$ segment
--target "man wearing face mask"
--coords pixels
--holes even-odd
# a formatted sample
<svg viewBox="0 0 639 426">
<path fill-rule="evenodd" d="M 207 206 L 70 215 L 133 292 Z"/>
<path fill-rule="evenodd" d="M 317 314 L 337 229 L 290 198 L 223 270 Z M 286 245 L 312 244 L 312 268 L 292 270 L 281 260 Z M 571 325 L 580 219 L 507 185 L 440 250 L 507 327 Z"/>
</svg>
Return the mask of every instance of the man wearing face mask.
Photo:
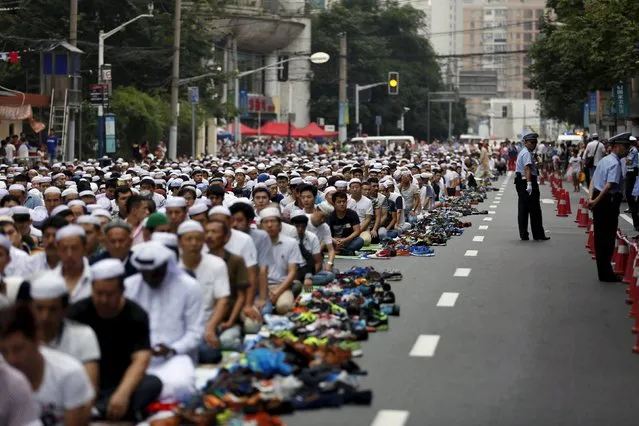
<svg viewBox="0 0 639 426">
<path fill-rule="evenodd" d="M 515 183 L 518 195 L 518 220 L 519 232 L 521 240 L 525 241 L 529 240 L 528 227 L 528 219 L 530 216 L 530 223 L 533 239 L 537 241 L 549 240 L 544 231 L 540 203 L 540 196 L 539 187 L 537 182 L 538 172 L 532 153 L 536 148 L 538 137 L 538 133 L 529 133 L 523 136 L 523 140 L 525 147 L 519 153 L 516 163 L 516 172 Z"/>
<path fill-rule="evenodd" d="M 588 204 L 593 213 L 594 238 L 598 275 L 600 282 L 620 282 L 622 278 L 614 274 L 611 264 L 618 224 L 619 208 L 622 200 L 621 187 L 622 172 L 621 167 L 621 160 L 627 156 L 630 148 L 631 133 L 623 133 L 610 138 L 609 143 L 612 147 L 612 152 L 600 160 L 595 170 L 590 183 Z"/>
</svg>

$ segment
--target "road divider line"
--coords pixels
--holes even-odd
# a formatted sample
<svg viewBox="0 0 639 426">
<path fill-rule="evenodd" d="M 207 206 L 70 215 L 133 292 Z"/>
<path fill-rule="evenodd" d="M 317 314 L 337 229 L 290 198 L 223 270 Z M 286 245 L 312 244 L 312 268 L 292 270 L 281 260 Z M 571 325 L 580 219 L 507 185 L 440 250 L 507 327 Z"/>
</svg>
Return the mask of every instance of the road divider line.
<svg viewBox="0 0 639 426">
<path fill-rule="evenodd" d="M 480 235 L 476 236 L 474 236 L 472 241 L 475 242 L 483 242 L 485 237 Z"/>
<path fill-rule="evenodd" d="M 554 200 L 550 199 L 541 199 L 541 202 L 544 204 L 554 204 Z"/>
<path fill-rule="evenodd" d="M 478 250 L 467 250 L 464 256 L 467 257 L 476 257 L 478 254 Z"/>
<path fill-rule="evenodd" d="M 497 208 L 497 205 L 489 205 L 489 208 Z"/>
<path fill-rule="evenodd" d="M 460 293 L 450 292 L 444 292 L 440 297 L 440 298 L 437 304 L 438 307 L 454 307 L 458 298 L 459 294 Z"/>
<path fill-rule="evenodd" d="M 491 215 L 495 215 L 496 213 L 496 211 L 488 211 L 488 214 Z"/>
<path fill-rule="evenodd" d="M 482 220 L 484 221 L 488 221 L 489 222 L 493 220 L 493 218 L 491 217 L 486 217 Z"/>
<path fill-rule="evenodd" d="M 380 410 L 377 414 L 371 426 L 403 426 L 407 421 L 409 417 L 409 412 L 401 410 Z"/>
<path fill-rule="evenodd" d="M 478 228 L 478 230 L 487 230 L 488 228 L 488 226 L 486 225 L 480 225 Z"/>
<path fill-rule="evenodd" d="M 454 275 L 454 277 L 467 277 L 469 276 L 471 272 L 471 268 L 456 268 Z"/>
<path fill-rule="evenodd" d="M 498 200 L 493 202 L 497 205 L 499 205 L 501 201 L 501 200 Z"/>
<path fill-rule="evenodd" d="M 414 357 L 433 357 L 434 355 L 440 339 L 440 335 L 420 335 L 414 345 L 409 354 L 409 356 Z"/>
</svg>

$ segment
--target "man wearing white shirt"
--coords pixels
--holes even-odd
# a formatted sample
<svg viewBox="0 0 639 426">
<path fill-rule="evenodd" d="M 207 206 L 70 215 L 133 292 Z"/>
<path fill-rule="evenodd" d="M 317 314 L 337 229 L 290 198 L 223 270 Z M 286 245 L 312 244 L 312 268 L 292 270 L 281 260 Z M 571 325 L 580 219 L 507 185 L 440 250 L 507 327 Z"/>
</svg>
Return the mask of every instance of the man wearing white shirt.
<svg viewBox="0 0 639 426">
<path fill-rule="evenodd" d="M 594 174 L 595 169 L 601 159 L 606 153 L 605 145 L 599 141 L 599 137 L 596 133 L 592 135 L 592 141 L 587 144 L 583 154 L 584 164 L 586 171 L 586 186 L 589 187 L 591 178 Z"/>
<path fill-rule="evenodd" d="M 15 305 L 0 312 L 0 353 L 9 364 L 22 372 L 30 383 L 39 407 L 39 417 L 44 426 L 80 426 L 88 424 L 93 399 L 95 392 L 80 362 L 68 355 L 40 345 L 37 335 L 37 326 L 31 310 L 27 305 Z"/>
<path fill-rule="evenodd" d="M 232 228 L 231 237 L 228 243 L 226 244 L 225 249 L 232 253 L 243 257 L 247 268 L 253 267 L 257 265 L 257 251 L 254 243 L 251 237 L 247 234 Z M 231 224 L 231 213 L 228 208 L 221 206 L 216 206 L 210 210 L 208 214 L 209 220 L 219 220 L 227 223 L 230 228 Z"/>
<path fill-rule="evenodd" d="M 86 252 L 86 234 L 83 228 L 78 225 L 68 225 L 56 231 L 56 248 L 60 262 L 53 272 L 56 275 L 60 276 L 65 282 L 69 292 L 69 303 L 72 304 L 91 295 L 91 286 L 92 278 L 88 259 L 84 255 Z"/>
<path fill-rule="evenodd" d="M 157 241 L 151 241 L 140 244 L 132 256 L 132 263 L 140 272 L 125 280 L 125 296 L 145 309 L 149 317 L 150 329 L 150 338 L 153 356 L 147 373 L 159 377 L 163 384 L 161 399 L 179 398 L 190 394 L 194 391 L 195 379 L 194 358 L 203 333 L 202 320 L 203 313 L 201 285 L 185 271 L 177 265 L 177 259 L 173 251 Z"/>
<path fill-rule="evenodd" d="M 22 373 L 8 364 L 4 360 L 0 360 L 0 382 L 5 386 L 8 391 L 0 393 L 0 424 L 7 426 L 43 426 L 38 417 L 38 408 L 37 403 L 28 382 Z"/>
<path fill-rule="evenodd" d="M 373 206 L 371 200 L 362 195 L 362 185 L 361 180 L 357 178 L 352 178 L 349 183 L 349 189 L 351 198 L 354 202 L 354 210 L 357 214 L 359 218 L 361 232 L 360 237 L 365 241 L 365 246 L 370 244 L 372 238 L 369 229 L 370 228 L 373 215 Z"/>
</svg>

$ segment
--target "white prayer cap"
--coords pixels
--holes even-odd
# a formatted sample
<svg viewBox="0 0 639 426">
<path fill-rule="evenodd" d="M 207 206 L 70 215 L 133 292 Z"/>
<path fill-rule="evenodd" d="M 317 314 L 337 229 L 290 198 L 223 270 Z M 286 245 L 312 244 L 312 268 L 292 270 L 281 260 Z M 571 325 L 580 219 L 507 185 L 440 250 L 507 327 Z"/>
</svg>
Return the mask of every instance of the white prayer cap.
<svg viewBox="0 0 639 426">
<path fill-rule="evenodd" d="M 73 194 L 78 194 L 77 190 L 74 188 L 68 188 L 61 192 L 61 196 L 64 197 L 66 197 Z"/>
<path fill-rule="evenodd" d="M 41 226 L 42 222 L 44 222 L 48 216 L 48 212 L 44 206 L 36 206 L 31 213 L 31 218 L 35 226 Z"/>
<path fill-rule="evenodd" d="M 276 180 L 274 179 L 267 179 L 264 183 L 265 186 L 267 187 L 272 186 L 277 184 Z"/>
<path fill-rule="evenodd" d="M 65 211 L 70 211 L 67 205 L 59 205 L 52 210 L 51 215 L 52 216 L 58 215 L 59 214 Z"/>
<path fill-rule="evenodd" d="M 125 272 L 125 268 L 123 264 L 119 259 L 115 258 L 108 258 L 97 262 L 91 266 L 91 271 L 93 280 L 105 280 L 118 278 L 124 276 Z"/>
<path fill-rule="evenodd" d="M 60 178 L 64 178 L 67 176 L 63 173 L 57 173 L 57 174 L 53 176 L 53 178 L 54 180 Z"/>
<path fill-rule="evenodd" d="M 50 183 L 52 181 L 51 177 L 47 176 L 43 176 L 40 181 L 42 183 Z"/>
<path fill-rule="evenodd" d="M 208 211 L 208 216 L 219 214 L 231 217 L 231 213 L 230 211 L 227 207 L 221 206 L 216 206 L 212 208 Z"/>
<path fill-rule="evenodd" d="M 72 181 L 67 181 L 64 183 L 66 187 L 75 187 L 73 188 L 77 187 L 77 186 L 76 182 Z"/>
<path fill-rule="evenodd" d="M 333 192 L 336 192 L 337 189 L 333 186 L 328 186 L 324 191 L 324 195 L 327 195 Z"/>
<path fill-rule="evenodd" d="M 12 244 L 8 237 L 4 235 L 0 234 L 0 247 L 1 247 L 7 250 L 7 252 L 10 252 L 12 245 Z"/>
<path fill-rule="evenodd" d="M 158 242 L 167 247 L 172 248 L 178 248 L 178 242 L 177 235 L 172 233 L 166 232 L 153 232 L 151 240 L 157 242 Z"/>
<path fill-rule="evenodd" d="M 294 177 L 294 178 L 290 180 L 290 185 L 298 185 L 302 183 L 303 183 L 303 181 L 301 177 Z"/>
<path fill-rule="evenodd" d="M 236 198 L 233 202 L 232 205 L 239 203 L 242 203 L 247 204 L 252 206 L 252 203 L 248 198 L 244 197 L 238 197 L 240 198 Z"/>
<path fill-rule="evenodd" d="M 82 215 L 76 219 L 76 224 L 81 225 L 85 224 L 89 224 L 100 227 L 101 226 L 101 222 L 97 216 L 87 215 Z"/>
<path fill-rule="evenodd" d="M 167 208 L 185 208 L 186 206 L 186 200 L 182 197 L 172 197 L 167 200 L 165 206 Z"/>
<path fill-rule="evenodd" d="M 193 206 L 189 208 L 188 212 L 190 216 L 192 216 L 204 213 L 208 210 L 208 205 L 204 202 L 200 201 L 195 203 L 194 204 Z"/>
<path fill-rule="evenodd" d="M 81 206 L 86 208 L 86 203 L 81 200 L 77 199 L 75 200 L 71 200 L 67 205 L 68 207 L 77 206 Z"/>
<path fill-rule="evenodd" d="M 269 207 L 262 210 L 259 215 L 261 219 L 264 219 L 274 217 L 280 218 L 281 214 L 279 209 L 275 207 Z"/>
<path fill-rule="evenodd" d="M 324 213 L 328 216 L 328 215 L 334 211 L 334 207 L 327 201 L 326 200 L 318 204 L 318 208 Z"/>
<path fill-rule="evenodd" d="M 184 235 L 184 234 L 193 232 L 204 233 L 204 229 L 200 223 L 194 220 L 187 220 L 180 224 L 177 230 L 177 235 L 180 236 Z"/>
<path fill-rule="evenodd" d="M 354 183 L 361 184 L 361 180 L 358 178 L 353 178 L 349 181 L 349 185 L 353 184 Z"/>
<path fill-rule="evenodd" d="M 17 191 L 26 192 L 26 190 L 24 186 L 20 184 L 13 184 L 11 185 L 10 185 L 8 190 L 11 191 Z"/>
<path fill-rule="evenodd" d="M 111 214 L 105 209 L 97 208 L 91 212 L 91 214 L 92 216 L 101 217 L 111 218 Z"/>
<path fill-rule="evenodd" d="M 334 183 L 335 188 L 345 188 L 348 186 L 348 182 L 344 180 L 339 180 Z"/>
<path fill-rule="evenodd" d="M 14 215 L 30 215 L 31 211 L 26 207 L 22 206 L 15 206 L 11 208 L 11 214 Z"/>
<path fill-rule="evenodd" d="M 79 194 L 80 197 L 88 196 L 95 197 L 95 194 L 90 190 L 84 190 L 86 191 L 81 191 Z"/>
<path fill-rule="evenodd" d="M 61 240 L 65 238 L 76 237 L 86 237 L 86 232 L 82 227 L 78 225 L 70 224 L 72 225 L 67 225 L 59 229 L 56 233 L 56 242 Z"/>
<path fill-rule="evenodd" d="M 89 214 L 93 212 L 96 209 L 101 208 L 100 205 L 96 204 L 87 204 L 86 207 L 87 211 Z"/>
<path fill-rule="evenodd" d="M 64 280 L 61 276 L 54 274 L 49 274 L 43 273 L 31 281 L 30 288 L 30 295 L 33 300 L 44 300 L 60 298 L 68 295 L 68 289 Z"/>
<path fill-rule="evenodd" d="M 155 236 L 159 234 L 165 234 L 167 233 L 153 233 L 153 240 L 138 245 L 131 258 L 131 262 L 136 269 L 140 271 L 148 271 L 153 270 L 165 264 L 171 260 L 175 260 L 175 253 L 160 242 L 155 240 Z M 167 234 L 171 235 L 176 236 L 173 234 Z"/>
</svg>

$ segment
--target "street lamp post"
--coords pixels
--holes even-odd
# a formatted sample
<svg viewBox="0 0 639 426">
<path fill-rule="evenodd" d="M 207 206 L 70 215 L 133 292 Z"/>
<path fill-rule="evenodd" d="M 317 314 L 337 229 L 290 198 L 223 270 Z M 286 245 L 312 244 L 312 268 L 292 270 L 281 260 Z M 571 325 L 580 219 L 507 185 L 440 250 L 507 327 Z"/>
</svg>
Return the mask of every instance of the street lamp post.
<svg viewBox="0 0 639 426">
<path fill-rule="evenodd" d="M 321 52 L 317 52 L 308 56 L 296 56 L 271 64 L 251 70 L 236 73 L 234 84 L 235 89 L 234 94 L 235 99 L 234 103 L 237 113 L 234 119 L 234 136 L 237 144 L 241 139 L 240 118 L 239 112 L 240 108 L 239 91 L 240 86 L 239 82 L 240 78 L 262 71 L 269 68 L 275 67 L 294 60 L 309 60 L 314 64 L 322 64 L 329 61 L 330 57 L 327 53 Z M 288 113 L 289 121 L 289 135 L 290 135 L 291 91 L 289 88 L 289 115 Z"/>
<path fill-rule="evenodd" d="M 102 68 L 104 64 L 104 41 L 108 38 L 119 32 L 127 26 L 136 21 L 143 18 L 153 18 L 154 3 L 148 3 L 148 13 L 139 15 L 106 33 L 101 29 L 99 33 L 98 54 L 98 80 L 101 85 L 103 83 L 102 74 Z M 104 139 L 103 135 L 104 129 L 104 108 L 103 103 L 98 105 L 98 157 L 101 158 L 104 153 Z"/>
<path fill-rule="evenodd" d="M 388 84 L 384 80 L 383 82 L 379 82 L 367 85 L 363 85 L 361 86 L 358 84 L 355 85 L 355 112 L 356 132 L 356 136 L 359 137 L 361 132 L 361 126 L 359 118 L 359 111 L 360 103 L 359 92 L 365 90 L 379 86 Z"/>
<path fill-rule="evenodd" d="M 404 107 L 402 112 L 401 115 L 401 128 L 402 134 L 405 134 L 405 114 L 410 111 L 410 108 L 406 107 Z"/>
</svg>

